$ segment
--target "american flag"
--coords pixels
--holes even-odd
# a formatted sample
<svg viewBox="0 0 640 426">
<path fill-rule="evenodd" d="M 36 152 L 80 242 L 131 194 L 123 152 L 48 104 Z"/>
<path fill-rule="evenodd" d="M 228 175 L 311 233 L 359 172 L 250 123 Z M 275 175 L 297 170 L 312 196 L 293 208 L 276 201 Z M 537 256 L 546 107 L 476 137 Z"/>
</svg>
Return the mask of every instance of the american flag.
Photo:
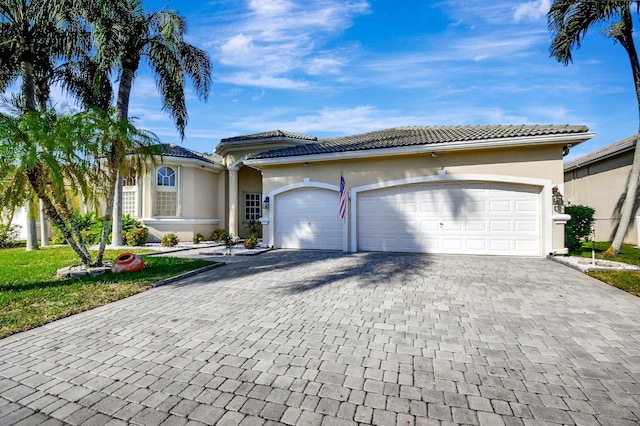
<svg viewBox="0 0 640 426">
<path fill-rule="evenodd" d="M 343 220 L 345 220 L 346 215 L 347 203 L 347 194 L 345 182 L 345 181 L 342 175 L 340 178 L 340 186 L 339 209 L 339 218 Z"/>
</svg>

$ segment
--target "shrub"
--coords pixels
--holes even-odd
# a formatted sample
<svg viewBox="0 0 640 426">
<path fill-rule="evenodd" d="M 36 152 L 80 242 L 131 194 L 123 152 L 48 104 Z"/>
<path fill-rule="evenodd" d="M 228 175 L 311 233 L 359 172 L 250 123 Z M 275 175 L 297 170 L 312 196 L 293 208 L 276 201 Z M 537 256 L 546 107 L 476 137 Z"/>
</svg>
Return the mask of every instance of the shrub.
<svg viewBox="0 0 640 426">
<path fill-rule="evenodd" d="M 123 233 L 123 242 L 130 246 L 140 246 L 144 245 L 147 241 L 149 234 L 148 228 L 144 227 L 137 227 L 129 230 Z"/>
<path fill-rule="evenodd" d="M 262 225 L 259 221 L 254 219 L 251 219 L 246 223 L 245 228 L 249 231 L 249 235 L 254 235 L 257 237 L 259 237 L 262 230 Z"/>
<path fill-rule="evenodd" d="M 235 245 L 236 243 L 236 241 L 232 234 L 228 233 L 227 232 L 224 238 L 224 242 L 226 247 L 231 250 Z"/>
<path fill-rule="evenodd" d="M 204 237 L 201 233 L 197 233 L 194 237 L 193 242 L 195 243 L 193 244 L 198 244 L 204 241 Z"/>
<path fill-rule="evenodd" d="M 11 247 L 17 244 L 20 232 L 20 225 L 0 225 L 0 248 L 6 248 Z"/>
<path fill-rule="evenodd" d="M 223 228 L 216 228 L 212 233 L 210 237 L 211 240 L 214 241 L 219 242 L 225 242 L 228 235 L 228 232 Z"/>
<path fill-rule="evenodd" d="M 591 233 L 591 227 L 594 220 L 593 217 L 595 210 L 591 207 L 580 205 L 573 205 L 565 207 L 565 213 L 569 214 L 571 218 L 567 223 L 565 229 L 565 244 L 569 251 L 574 252 L 579 250 L 582 246 L 582 239 Z"/>
<path fill-rule="evenodd" d="M 67 244 L 67 242 L 62 232 L 58 232 L 58 233 L 54 235 L 51 239 L 51 243 L 55 245 Z"/>
<path fill-rule="evenodd" d="M 179 242 L 179 240 L 178 236 L 174 233 L 168 233 L 163 236 L 161 241 L 161 245 L 164 247 L 172 247 L 176 246 Z"/>
<path fill-rule="evenodd" d="M 249 249 L 253 249 L 257 246 L 258 240 L 257 236 L 254 234 L 252 234 L 245 238 L 244 243 L 245 248 Z"/>
</svg>

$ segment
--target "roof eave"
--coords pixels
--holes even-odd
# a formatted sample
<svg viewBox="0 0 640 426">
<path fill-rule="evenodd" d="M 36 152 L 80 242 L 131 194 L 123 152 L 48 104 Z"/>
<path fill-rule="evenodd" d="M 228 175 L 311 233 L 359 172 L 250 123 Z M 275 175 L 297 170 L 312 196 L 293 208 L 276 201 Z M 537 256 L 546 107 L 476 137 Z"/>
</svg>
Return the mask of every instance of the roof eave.
<svg viewBox="0 0 640 426">
<path fill-rule="evenodd" d="M 190 158 L 177 156 L 163 155 L 162 158 L 162 164 L 168 164 L 173 162 L 183 165 L 189 165 L 204 168 L 210 169 L 216 172 L 220 172 L 227 169 L 223 165 L 202 160 L 194 158 Z"/>
<path fill-rule="evenodd" d="M 286 144 L 290 144 L 290 146 L 296 146 L 314 143 L 317 141 L 304 139 L 285 137 L 271 137 L 269 138 L 248 139 L 232 141 L 222 141 L 215 147 L 215 153 L 224 156 L 227 152 L 236 148 L 242 148 L 258 145 L 265 145 L 281 143 Z"/>
<path fill-rule="evenodd" d="M 276 165 L 315 161 L 328 161 L 380 157 L 398 155 L 421 154 L 425 153 L 470 150 L 524 146 L 533 144 L 540 145 L 570 144 L 574 146 L 591 139 L 596 134 L 591 132 L 558 134 L 549 135 L 477 140 L 456 142 L 437 143 L 386 148 L 351 151 L 344 151 L 320 154 L 314 154 L 269 158 L 247 159 L 243 164 L 254 166 Z"/>
<path fill-rule="evenodd" d="M 620 146 L 615 149 L 597 156 L 590 158 L 586 158 L 583 160 L 578 159 L 567 162 L 564 166 L 564 171 L 566 172 L 574 170 L 582 167 L 587 166 L 612 157 L 622 154 L 629 151 L 633 150 L 635 146 L 635 140 L 633 140 Z"/>
</svg>

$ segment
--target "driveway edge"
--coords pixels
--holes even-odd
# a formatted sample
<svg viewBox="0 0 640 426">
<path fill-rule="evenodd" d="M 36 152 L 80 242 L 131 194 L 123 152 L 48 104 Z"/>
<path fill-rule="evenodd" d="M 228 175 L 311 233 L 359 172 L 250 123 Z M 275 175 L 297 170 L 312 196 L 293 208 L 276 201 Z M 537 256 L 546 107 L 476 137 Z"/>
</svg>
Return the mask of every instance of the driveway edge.
<svg viewBox="0 0 640 426">
<path fill-rule="evenodd" d="M 173 282 L 196 275 L 200 273 L 220 267 L 225 265 L 225 262 L 215 262 L 211 265 L 206 266 L 190 271 L 152 283 L 153 288 L 162 286 L 173 283 Z"/>
</svg>

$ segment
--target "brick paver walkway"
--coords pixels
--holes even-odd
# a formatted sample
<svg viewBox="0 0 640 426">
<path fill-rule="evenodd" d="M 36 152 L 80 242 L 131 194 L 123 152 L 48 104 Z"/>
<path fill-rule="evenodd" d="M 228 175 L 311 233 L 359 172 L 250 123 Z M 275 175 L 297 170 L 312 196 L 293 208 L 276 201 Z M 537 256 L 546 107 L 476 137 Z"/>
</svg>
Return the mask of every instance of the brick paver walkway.
<svg viewBox="0 0 640 426">
<path fill-rule="evenodd" d="M 221 268 L 26 332 L 0 340 L 0 424 L 40 425 L 193 424 L 405 425 L 452 424 L 494 425 L 581 424 L 637 424 L 640 420 L 640 300 L 549 260 L 507 258 L 277 251 L 233 261 Z"/>
</svg>

